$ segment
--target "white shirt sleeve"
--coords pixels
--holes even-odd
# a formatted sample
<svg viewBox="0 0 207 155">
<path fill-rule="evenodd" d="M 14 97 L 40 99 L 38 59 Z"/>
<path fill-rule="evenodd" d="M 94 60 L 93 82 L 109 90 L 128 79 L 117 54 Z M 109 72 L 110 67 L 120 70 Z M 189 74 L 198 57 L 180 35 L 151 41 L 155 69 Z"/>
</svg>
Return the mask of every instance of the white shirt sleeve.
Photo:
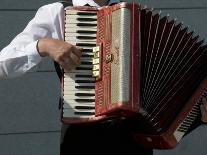
<svg viewBox="0 0 207 155">
<path fill-rule="evenodd" d="M 42 59 L 38 52 L 36 47 L 37 43 L 37 41 L 41 38 L 51 38 L 62 39 L 63 37 L 62 22 L 63 14 L 62 16 L 63 11 L 63 7 L 61 3 L 55 3 L 47 5 L 46 5 L 38 9 L 38 10 L 35 16 L 28 24 L 25 29 L 12 40 L 10 44 L 3 49 L 0 53 L 0 78 L 9 78 L 19 76 L 23 74 L 38 64 L 41 60 Z"/>
</svg>

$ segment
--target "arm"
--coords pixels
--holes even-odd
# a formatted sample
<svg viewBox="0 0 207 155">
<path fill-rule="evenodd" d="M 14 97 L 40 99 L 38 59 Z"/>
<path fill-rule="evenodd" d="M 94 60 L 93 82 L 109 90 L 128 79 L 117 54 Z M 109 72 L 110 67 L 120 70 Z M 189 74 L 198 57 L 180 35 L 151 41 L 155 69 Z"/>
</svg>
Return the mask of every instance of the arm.
<svg viewBox="0 0 207 155">
<path fill-rule="evenodd" d="M 62 28 L 63 22 L 63 8 L 62 4 L 58 3 L 54 3 L 42 7 L 38 10 L 35 16 L 28 24 L 24 30 L 13 39 L 11 43 L 0 52 L 0 78 L 6 78 L 19 76 L 23 74 L 28 71 L 39 63 L 44 56 L 48 56 L 59 63 L 64 68 L 68 70 L 72 69 L 75 65 L 79 64 L 80 48 L 77 47 L 63 41 L 63 32 Z M 67 57 L 64 59 L 63 61 L 63 57 Z"/>
<path fill-rule="evenodd" d="M 39 40 L 37 46 L 38 51 L 40 55 L 40 56 L 45 57 L 43 56 L 48 56 L 61 65 L 65 70 L 69 71 L 76 67 L 76 66 L 80 64 L 81 51 L 82 49 L 80 48 L 63 41 L 57 39 L 45 38 Z"/>
</svg>

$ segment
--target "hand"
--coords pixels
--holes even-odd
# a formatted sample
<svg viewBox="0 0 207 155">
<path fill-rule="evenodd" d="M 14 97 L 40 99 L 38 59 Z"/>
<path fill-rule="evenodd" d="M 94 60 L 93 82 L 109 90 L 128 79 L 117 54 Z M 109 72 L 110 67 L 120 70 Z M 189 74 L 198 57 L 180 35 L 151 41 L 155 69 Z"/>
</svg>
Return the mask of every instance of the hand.
<svg viewBox="0 0 207 155">
<path fill-rule="evenodd" d="M 205 123 L 207 123 L 207 99 L 205 98 L 203 98 L 202 101 L 202 103 L 200 107 L 202 118 L 201 116 L 201 120 Z"/>
<path fill-rule="evenodd" d="M 61 65 L 61 66 L 65 71 L 69 71 L 80 65 L 80 60 L 82 49 L 69 43 L 65 42 L 61 40 L 48 38 L 43 38 L 38 41 L 37 48 L 40 55 L 41 56 L 48 56 Z"/>
</svg>

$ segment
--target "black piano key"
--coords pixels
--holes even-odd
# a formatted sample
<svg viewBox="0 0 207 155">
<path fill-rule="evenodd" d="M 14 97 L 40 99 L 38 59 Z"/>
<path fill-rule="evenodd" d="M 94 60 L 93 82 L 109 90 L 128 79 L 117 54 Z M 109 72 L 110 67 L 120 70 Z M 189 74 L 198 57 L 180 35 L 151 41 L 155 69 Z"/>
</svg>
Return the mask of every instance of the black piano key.
<svg viewBox="0 0 207 155">
<path fill-rule="evenodd" d="M 76 43 L 77 46 L 82 46 L 89 47 L 94 46 L 95 48 L 96 44 L 90 43 Z"/>
<path fill-rule="evenodd" d="M 91 49 L 83 49 L 82 53 L 83 52 L 84 53 L 85 52 L 92 53 L 94 51 Z"/>
<path fill-rule="evenodd" d="M 74 76 L 77 78 L 92 78 L 94 76 L 90 75 L 83 75 L 79 74 Z"/>
<path fill-rule="evenodd" d="M 79 17 L 81 18 L 77 18 L 77 21 L 86 21 L 84 22 L 88 21 L 87 22 L 93 21 L 97 21 L 97 19 L 95 18 L 85 18 Z"/>
<path fill-rule="evenodd" d="M 95 96 L 95 94 L 93 93 L 75 93 L 75 96 Z"/>
<path fill-rule="evenodd" d="M 87 102 L 87 103 L 91 102 L 95 102 L 95 99 L 75 99 L 76 102 Z"/>
<path fill-rule="evenodd" d="M 75 106 L 75 109 L 79 109 L 90 110 L 95 109 L 95 107 L 87 106 Z"/>
<path fill-rule="evenodd" d="M 82 60 L 81 65 L 93 65 L 93 63 L 88 61 L 83 61 Z"/>
<path fill-rule="evenodd" d="M 76 83 L 94 83 L 94 81 L 86 80 L 75 80 Z"/>
<path fill-rule="evenodd" d="M 82 116 L 89 115 L 95 115 L 95 112 L 74 112 L 75 115 L 84 115 Z"/>
<path fill-rule="evenodd" d="M 75 32 L 80 33 L 92 34 L 96 34 L 96 31 L 87 30 L 89 31 L 83 30 L 78 30 Z"/>
<path fill-rule="evenodd" d="M 75 86 L 76 89 L 95 89 L 95 86 Z"/>
<path fill-rule="evenodd" d="M 97 26 L 97 24 L 85 23 L 77 23 L 77 26 L 82 26 L 85 27 L 83 26 L 92 27 Z"/>
<path fill-rule="evenodd" d="M 87 39 L 91 40 L 92 39 L 96 39 L 96 37 L 92 36 L 78 36 L 75 38 L 80 39 L 86 39 L 87 41 Z"/>
<path fill-rule="evenodd" d="M 76 70 L 92 70 L 94 68 L 90 67 L 76 67 Z"/>
<path fill-rule="evenodd" d="M 98 14 L 95 12 L 77 12 L 77 15 L 81 15 L 85 16 L 83 15 L 89 16 L 91 16 L 89 15 L 93 16 Z"/>
<path fill-rule="evenodd" d="M 82 57 L 89 58 L 93 58 L 94 56 L 95 55 L 83 54 Z"/>
</svg>

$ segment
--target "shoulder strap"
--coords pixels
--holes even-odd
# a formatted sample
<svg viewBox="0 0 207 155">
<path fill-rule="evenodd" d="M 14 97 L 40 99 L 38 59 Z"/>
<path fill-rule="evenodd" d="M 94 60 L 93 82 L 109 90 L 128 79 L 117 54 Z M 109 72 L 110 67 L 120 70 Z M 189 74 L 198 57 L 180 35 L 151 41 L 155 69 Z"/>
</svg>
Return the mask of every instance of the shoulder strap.
<svg viewBox="0 0 207 155">
<path fill-rule="evenodd" d="M 72 1 L 68 0 L 69 1 L 59 1 L 59 3 L 62 3 L 64 7 L 70 6 L 74 6 L 73 5 Z"/>
</svg>

